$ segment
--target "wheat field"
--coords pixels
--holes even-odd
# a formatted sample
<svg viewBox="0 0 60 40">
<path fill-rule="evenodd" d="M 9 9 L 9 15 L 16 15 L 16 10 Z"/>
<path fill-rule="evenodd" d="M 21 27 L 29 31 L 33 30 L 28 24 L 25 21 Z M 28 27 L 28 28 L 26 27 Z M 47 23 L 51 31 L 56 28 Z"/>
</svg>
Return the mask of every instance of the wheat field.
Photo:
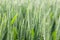
<svg viewBox="0 0 60 40">
<path fill-rule="evenodd" d="M 0 40 L 60 40 L 60 0 L 0 0 Z"/>
</svg>

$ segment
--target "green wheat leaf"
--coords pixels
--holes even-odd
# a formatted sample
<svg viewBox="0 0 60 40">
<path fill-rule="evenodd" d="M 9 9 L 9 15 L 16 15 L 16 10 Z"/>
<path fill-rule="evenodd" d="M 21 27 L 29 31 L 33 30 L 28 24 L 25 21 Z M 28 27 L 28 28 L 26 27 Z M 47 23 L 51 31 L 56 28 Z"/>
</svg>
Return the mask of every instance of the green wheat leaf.
<svg viewBox="0 0 60 40">
<path fill-rule="evenodd" d="M 17 18 L 18 14 L 16 14 L 11 21 L 11 25 L 14 23 Z"/>
</svg>

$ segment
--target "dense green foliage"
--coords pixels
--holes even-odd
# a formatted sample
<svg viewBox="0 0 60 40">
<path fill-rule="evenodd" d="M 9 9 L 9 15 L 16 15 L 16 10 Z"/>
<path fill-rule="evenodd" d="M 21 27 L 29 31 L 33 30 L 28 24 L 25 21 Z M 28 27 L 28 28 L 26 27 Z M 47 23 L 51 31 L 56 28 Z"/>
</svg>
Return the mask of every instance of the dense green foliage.
<svg viewBox="0 0 60 40">
<path fill-rule="evenodd" d="M 58 0 L 0 0 L 0 40 L 60 40 L 60 1 Z"/>
</svg>

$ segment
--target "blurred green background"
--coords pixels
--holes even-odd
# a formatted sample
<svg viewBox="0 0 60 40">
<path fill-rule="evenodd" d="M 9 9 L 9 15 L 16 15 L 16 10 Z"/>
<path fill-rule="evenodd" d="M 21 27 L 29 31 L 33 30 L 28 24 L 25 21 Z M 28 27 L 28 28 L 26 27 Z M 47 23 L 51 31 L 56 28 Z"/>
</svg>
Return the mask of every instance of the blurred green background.
<svg viewBox="0 0 60 40">
<path fill-rule="evenodd" d="M 0 0 L 0 40 L 60 40 L 60 0 Z"/>
</svg>

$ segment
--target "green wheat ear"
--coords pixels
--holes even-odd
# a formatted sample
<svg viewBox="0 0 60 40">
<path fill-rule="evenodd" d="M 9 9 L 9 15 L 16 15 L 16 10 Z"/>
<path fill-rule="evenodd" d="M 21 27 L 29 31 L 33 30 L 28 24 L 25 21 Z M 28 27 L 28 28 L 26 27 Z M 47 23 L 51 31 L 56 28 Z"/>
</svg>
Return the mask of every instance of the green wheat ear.
<svg viewBox="0 0 60 40">
<path fill-rule="evenodd" d="M 18 15 L 19 14 L 16 14 L 11 21 L 11 26 L 13 24 L 16 19 Z"/>
</svg>

